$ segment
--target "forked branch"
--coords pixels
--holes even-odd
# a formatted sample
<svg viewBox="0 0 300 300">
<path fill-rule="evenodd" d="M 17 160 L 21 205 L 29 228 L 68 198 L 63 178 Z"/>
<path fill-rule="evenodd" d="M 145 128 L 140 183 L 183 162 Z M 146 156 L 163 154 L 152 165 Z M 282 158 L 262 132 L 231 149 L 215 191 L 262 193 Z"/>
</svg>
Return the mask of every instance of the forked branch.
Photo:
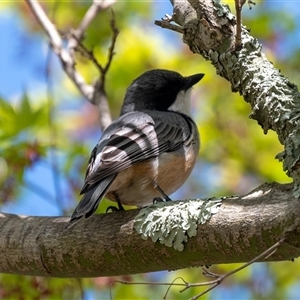
<svg viewBox="0 0 300 300">
<path fill-rule="evenodd" d="M 74 56 L 74 49 L 76 49 L 83 39 L 85 31 L 94 18 L 102 11 L 111 6 L 116 1 L 94 1 L 91 7 L 89 8 L 82 21 L 76 30 L 73 30 L 71 35 L 68 36 L 67 47 L 63 47 L 63 40 L 56 27 L 50 20 L 41 6 L 38 1 L 30 0 L 25 0 L 38 21 L 47 34 L 50 40 L 50 44 L 53 51 L 58 57 L 65 72 L 74 83 L 82 95 L 91 103 L 98 106 L 100 117 L 100 126 L 103 131 L 111 122 L 111 117 L 107 99 L 104 87 L 105 75 L 106 75 L 112 60 L 114 47 L 116 42 L 117 32 L 114 21 L 113 22 L 114 27 L 111 48 L 110 46 L 109 53 L 110 53 L 107 64 L 100 73 L 100 82 L 99 80 L 93 85 L 87 84 L 85 80 L 75 67 L 76 64 Z"/>
</svg>

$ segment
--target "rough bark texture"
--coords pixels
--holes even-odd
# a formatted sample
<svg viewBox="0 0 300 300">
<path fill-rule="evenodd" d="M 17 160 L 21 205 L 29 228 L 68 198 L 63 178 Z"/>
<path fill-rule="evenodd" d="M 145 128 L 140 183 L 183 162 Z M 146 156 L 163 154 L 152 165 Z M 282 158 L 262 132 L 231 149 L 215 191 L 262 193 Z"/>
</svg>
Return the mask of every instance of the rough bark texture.
<svg viewBox="0 0 300 300">
<path fill-rule="evenodd" d="M 1 230 L 0 243 L 0 272 L 29 275 L 61 277 L 90 277 L 140 273 L 163 270 L 171 270 L 207 264 L 247 262 L 268 248 L 282 237 L 286 235 L 286 242 L 268 259 L 273 261 L 290 260 L 300 255 L 300 205 L 298 199 L 293 198 L 292 185 L 265 184 L 247 195 L 239 198 L 228 198 L 224 200 L 219 212 L 213 216 L 208 223 L 198 226 L 196 237 L 189 239 L 182 253 L 159 243 L 154 243 L 149 239 L 145 241 L 133 228 L 134 218 L 139 210 L 124 211 L 98 215 L 92 217 L 79 223 L 69 230 L 64 230 L 68 217 L 25 217 L 14 215 L 0 214 L 0 226 Z"/>
<path fill-rule="evenodd" d="M 190 0 L 186 1 L 171 0 L 174 8 L 173 20 L 183 27 L 183 41 L 188 44 L 192 52 L 200 54 L 214 65 L 218 74 L 228 80 L 231 84 L 233 91 L 238 91 L 251 106 L 252 110 L 251 118 L 256 120 L 266 134 L 269 129 L 276 132 L 281 143 L 285 148 L 283 152 L 278 155 L 279 160 L 283 160 L 283 168 L 295 181 L 295 195 L 300 196 L 299 184 L 300 180 L 299 162 L 300 158 L 300 94 L 296 86 L 280 73 L 261 51 L 261 46 L 255 38 L 250 35 L 246 28 L 242 26 L 242 49 L 236 52 L 235 47 L 236 20 L 227 7 L 222 5 L 216 0 Z"/>
</svg>

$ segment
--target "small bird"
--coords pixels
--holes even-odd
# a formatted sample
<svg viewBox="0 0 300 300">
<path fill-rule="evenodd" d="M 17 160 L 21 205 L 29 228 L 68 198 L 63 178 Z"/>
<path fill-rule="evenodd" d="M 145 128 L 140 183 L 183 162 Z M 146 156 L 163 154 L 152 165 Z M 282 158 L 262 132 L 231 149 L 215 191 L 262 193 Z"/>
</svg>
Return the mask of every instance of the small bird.
<svg viewBox="0 0 300 300">
<path fill-rule="evenodd" d="M 84 194 L 72 215 L 67 227 L 71 227 L 83 217 L 88 218 L 94 213 L 104 196 L 118 204 L 118 210 L 124 210 L 123 205 L 133 205 L 139 207 L 151 204 L 155 200 L 171 200 L 168 196 L 177 190 L 186 180 L 194 167 L 200 146 L 200 140 L 198 130 L 196 125 L 190 116 L 191 110 L 191 104 L 190 99 L 192 86 L 201 80 L 204 74 L 197 74 L 185 77 L 176 72 L 162 69 L 154 69 L 144 73 L 134 80 L 127 89 L 119 118 L 110 124 L 104 131 L 102 136 L 92 152 L 88 165 L 84 184 L 80 194 Z"/>
</svg>

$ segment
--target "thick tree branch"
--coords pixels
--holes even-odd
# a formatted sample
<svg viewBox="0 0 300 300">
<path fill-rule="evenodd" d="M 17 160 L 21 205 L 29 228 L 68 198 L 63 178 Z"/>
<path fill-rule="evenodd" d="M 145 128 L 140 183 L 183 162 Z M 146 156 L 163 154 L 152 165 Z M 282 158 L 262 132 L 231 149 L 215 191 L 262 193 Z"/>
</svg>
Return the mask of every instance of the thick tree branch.
<svg viewBox="0 0 300 300">
<path fill-rule="evenodd" d="M 300 256 L 300 208 L 299 201 L 293 197 L 291 184 L 287 185 L 273 184 L 265 184 L 245 196 L 225 199 L 218 213 L 212 216 L 209 222 L 198 227 L 196 236 L 188 240 L 183 251 L 180 252 L 149 240 L 143 240 L 133 227 L 134 219 L 139 210 L 124 211 L 98 215 L 92 217 L 79 223 L 69 230 L 64 230 L 69 218 L 63 217 L 29 217 L 5 214 L 0 214 L 0 225 L 1 229 L 0 244 L 0 272 L 29 275 L 61 277 L 90 277 L 140 273 L 163 270 L 171 270 L 209 264 L 244 262 L 249 261 L 267 249 L 283 237 L 285 237 L 285 242 L 269 259 L 274 261 L 289 260 Z"/>
<path fill-rule="evenodd" d="M 245 27 L 241 27 L 241 39 L 242 47 L 240 51 L 236 51 L 235 46 L 236 22 L 235 16 L 231 14 L 227 7 L 221 5 L 219 1 L 207 0 L 200 1 L 196 0 L 171 0 L 173 7 L 173 15 L 172 20 L 184 28 L 183 41 L 188 44 L 192 52 L 200 54 L 214 65 L 219 75 L 227 79 L 231 84 L 233 91 L 238 91 L 251 106 L 252 110 L 251 118 L 256 120 L 266 134 L 269 129 L 276 131 L 280 142 L 286 149 L 277 157 L 282 160 L 284 169 L 295 180 L 295 195 L 300 197 L 300 190 L 299 186 L 300 176 L 300 94 L 296 86 L 280 73 L 261 51 L 261 46 L 256 39 L 249 34 Z"/>
</svg>

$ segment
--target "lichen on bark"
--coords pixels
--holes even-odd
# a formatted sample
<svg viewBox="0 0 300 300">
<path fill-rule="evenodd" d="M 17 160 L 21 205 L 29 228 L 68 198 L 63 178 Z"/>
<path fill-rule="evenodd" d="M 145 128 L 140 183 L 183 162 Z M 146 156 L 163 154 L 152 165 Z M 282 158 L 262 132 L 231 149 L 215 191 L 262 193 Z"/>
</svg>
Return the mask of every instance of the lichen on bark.
<svg viewBox="0 0 300 300">
<path fill-rule="evenodd" d="M 184 245 L 190 237 L 196 236 L 197 232 L 197 225 L 206 223 L 210 219 L 213 214 L 217 213 L 221 205 L 221 199 L 208 199 L 202 200 L 194 200 L 176 201 L 175 203 L 169 202 L 160 202 L 142 209 L 135 218 L 134 223 L 134 227 L 144 240 L 151 238 L 153 242 L 159 241 L 160 243 L 179 251 L 183 251 Z"/>
<path fill-rule="evenodd" d="M 294 181 L 294 195 L 300 198 L 300 96 L 297 86 L 289 81 L 267 58 L 262 51 L 262 46 L 255 38 L 250 35 L 246 27 L 242 26 L 242 48 L 238 52 L 235 48 L 236 19 L 228 7 L 223 5 L 218 0 L 189 0 L 185 1 L 171 0 L 174 15 L 173 20 L 183 28 L 183 40 L 193 52 L 201 55 L 212 63 L 216 69 L 217 74 L 227 79 L 231 83 L 232 91 L 240 93 L 251 106 L 252 110 L 250 118 L 256 120 L 266 134 L 269 130 L 273 130 L 277 133 L 280 143 L 284 146 L 284 150 L 276 156 L 283 164 L 283 169 Z"/>
</svg>

